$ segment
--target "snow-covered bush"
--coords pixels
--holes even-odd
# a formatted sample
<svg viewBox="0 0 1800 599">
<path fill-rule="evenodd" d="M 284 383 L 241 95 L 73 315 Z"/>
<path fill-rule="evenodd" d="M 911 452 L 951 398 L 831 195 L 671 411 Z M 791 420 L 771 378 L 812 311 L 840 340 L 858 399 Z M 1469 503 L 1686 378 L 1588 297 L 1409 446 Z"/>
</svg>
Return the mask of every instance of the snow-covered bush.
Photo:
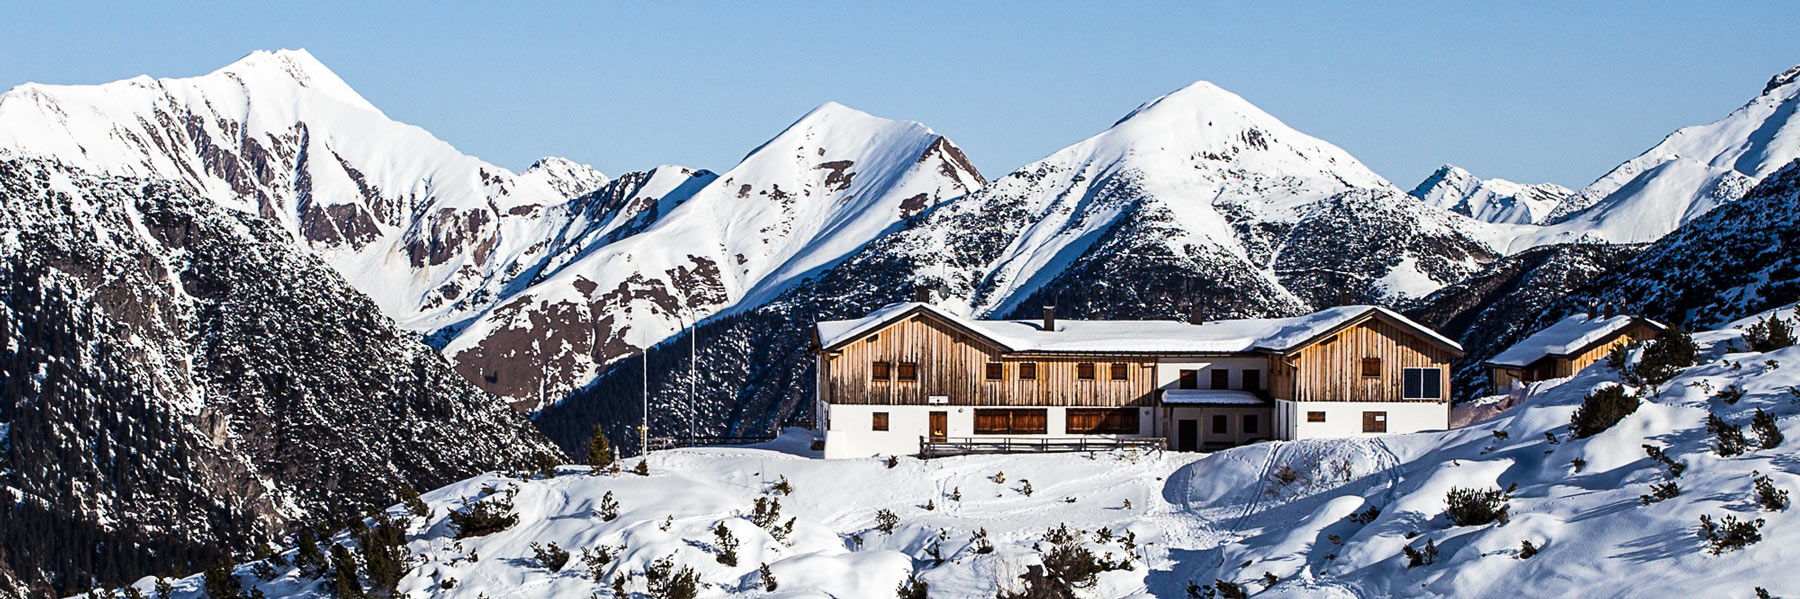
<svg viewBox="0 0 1800 599">
<path fill-rule="evenodd" d="M 899 523 L 899 518 L 895 513 L 890 510 L 883 508 L 876 513 L 876 528 L 885 534 L 892 534 Z"/>
<path fill-rule="evenodd" d="M 1699 535 L 1707 543 L 1710 554 L 1717 555 L 1725 552 L 1744 548 L 1761 540 L 1760 528 L 1764 525 L 1764 520 L 1760 518 L 1753 520 L 1738 520 L 1734 515 L 1725 515 L 1721 520 L 1715 521 L 1708 515 L 1701 515 Z"/>
<path fill-rule="evenodd" d="M 1446 515 L 1455 526 L 1473 526 L 1497 522 L 1504 524 L 1508 521 L 1509 497 L 1506 491 L 1497 488 L 1489 489 L 1457 488 L 1450 489 L 1446 497 Z"/>
<path fill-rule="evenodd" d="M 1742 387 L 1736 384 L 1731 384 L 1719 390 L 1714 397 L 1729 405 L 1734 405 L 1744 397 L 1745 391 Z"/>
<path fill-rule="evenodd" d="M 580 558 L 584 566 L 588 569 L 593 580 L 597 583 L 604 583 L 604 568 L 610 564 L 621 550 L 608 545 L 602 545 L 594 548 L 582 548 Z"/>
<path fill-rule="evenodd" d="M 1407 568 L 1433 565 L 1439 554 L 1434 541 L 1428 538 L 1422 549 L 1416 549 L 1410 545 L 1403 546 L 1402 550 L 1408 561 Z"/>
<path fill-rule="evenodd" d="M 1715 453 L 1721 457 L 1732 457 L 1742 454 L 1747 450 L 1749 443 L 1743 434 L 1741 426 L 1727 422 L 1715 414 L 1709 414 L 1706 421 L 1706 430 L 1714 436 L 1714 445 Z"/>
<path fill-rule="evenodd" d="M 1764 353 L 1790 347 L 1797 343 L 1793 326 L 1777 315 L 1772 315 L 1759 318 L 1757 322 L 1745 328 L 1744 341 L 1748 344 L 1750 351 Z"/>
<path fill-rule="evenodd" d="M 737 551 L 740 542 L 722 520 L 714 529 L 715 541 L 719 553 L 716 558 L 719 563 L 728 566 L 734 567 L 738 564 Z"/>
<path fill-rule="evenodd" d="M 1572 434 L 1575 438 L 1587 438 L 1603 432 L 1637 410 L 1642 400 L 1637 394 L 1627 392 L 1624 387 L 1617 385 L 1607 385 L 1588 394 L 1571 418 Z"/>
<path fill-rule="evenodd" d="M 1646 344 L 1637 364 L 1629 372 L 1626 378 L 1652 386 L 1660 385 L 1675 377 L 1681 370 L 1694 364 L 1698 349 L 1693 339 L 1688 333 L 1677 328 L 1671 328 L 1664 331 Z"/>
<path fill-rule="evenodd" d="M 698 595 L 699 579 L 697 572 L 690 567 L 684 565 L 677 568 L 673 555 L 655 561 L 644 573 L 649 593 L 653 597 L 659 599 L 693 599 Z"/>
<path fill-rule="evenodd" d="M 900 599 L 929 599 L 928 591 L 929 587 L 927 583 L 917 578 L 916 574 L 909 574 L 908 578 L 896 589 L 896 596 Z"/>
<path fill-rule="evenodd" d="M 448 517 L 456 530 L 457 539 L 483 536 L 504 530 L 517 523 L 518 517 L 514 514 L 510 493 L 485 501 L 470 503 L 465 500 L 464 510 L 451 512 Z"/>
<path fill-rule="evenodd" d="M 609 489 L 602 497 L 599 507 L 598 512 L 603 521 L 609 522 L 615 520 L 619 514 L 619 505 L 612 492 Z"/>
<path fill-rule="evenodd" d="M 1665 482 L 1652 484 L 1650 494 L 1640 496 L 1642 505 L 1648 505 L 1659 502 L 1679 496 L 1680 492 L 1676 482 L 1671 479 Z"/>
<path fill-rule="evenodd" d="M 1535 545 L 1528 540 L 1521 540 L 1521 547 L 1517 555 L 1517 559 L 1529 559 L 1535 556 L 1539 550 Z"/>
<path fill-rule="evenodd" d="M 570 558 L 570 554 L 565 550 L 561 548 L 554 542 L 550 542 L 545 545 L 540 545 L 534 542 L 530 544 L 536 562 L 540 566 L 552 571 L 560 571 L 566 564 Z"/>
<path fill-rule="evenodd" d="M 1770 478 L 1766 475 L 1755 473 L 1753 477 L 1753 486 L 1757 503 L 1767 511 L 1782 511 L 1787 509 L 1790 504 L 1788 491 L 1776 488 Z"/>
<path fill-rule="evenodd" d="M 1780 446 L 1784 439 L 1784 435 L 1780 430 L 1773 415 L 1766 412 L 1760 408 L 1756 408 L 1751 425 L 1752 431 L 1757 435 L 1758 445 L 1761 449 L 1772 449 Z"/>
</svg>

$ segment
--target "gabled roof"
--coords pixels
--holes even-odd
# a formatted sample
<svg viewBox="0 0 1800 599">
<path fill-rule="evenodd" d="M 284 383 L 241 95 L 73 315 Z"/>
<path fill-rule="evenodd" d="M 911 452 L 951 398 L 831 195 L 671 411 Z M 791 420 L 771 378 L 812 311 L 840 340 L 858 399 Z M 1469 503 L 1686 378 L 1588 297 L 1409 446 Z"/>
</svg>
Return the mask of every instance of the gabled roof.
<svg viewBox="0 0 1800 599">
<path fill-rule="evenodd" d="M 1583 352 L 1594 345 L 1615 335 L 1626 331 L 1636 323 L 1642 323 L 1659 330 L 1667 329 L 1665 325 L 1648 319 L 1629 315 L 1598 317 L 1578 313 L 1566 318 L 1521 340 L 1486 362 L 1490 365 L 1499 366 L 1524 367 L 1546 357 L 1566 358 Z"/>
<path fill-rule="evenodd" d="M 1230 354 L 1260 352 L 1285 352 L 1297 349 L 1368 316 L 1382 316 L 1460 353 L 1462 347 L 1453 341 L 1393 311 L 1375 306 L 1340 306 L 1292 318 L 1216 320 L 1198 324 L 1167 320 L 1056 320 L 1057 330 L 1046 331 L 1039 320 L 979 320 L 962 317 L 926 303 L 900 303 L 883 307 L 860 319 L 817 322 L 820 347 L 829 351 L 916 313 L 928 313 L 1012 353 L 1119 353 Z"/>
</svg>

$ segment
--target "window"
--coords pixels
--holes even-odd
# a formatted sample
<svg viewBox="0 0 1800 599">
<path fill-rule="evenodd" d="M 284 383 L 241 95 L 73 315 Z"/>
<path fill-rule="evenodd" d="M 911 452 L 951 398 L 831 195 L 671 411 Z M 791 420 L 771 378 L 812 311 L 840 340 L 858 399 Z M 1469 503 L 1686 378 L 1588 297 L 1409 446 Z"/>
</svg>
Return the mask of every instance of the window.
<svg viewBox="0 0 1800 599">
<path fill-rule="evenodd" d="M 1364 433 L 1383 433 L 1387 432 L 1387 413 L 1384 411 L 1365 411 L 1363 414 L 1363 426 L 1362 428 Z"/>
<path fill-rule="evenodd" d="M 1326 422 L 1326 412 L 1322 411 L 1308 411 L 1306 414 L 1306 421 L 1308 422 L 1319 423 Z"/>
<path fill-rule="evenodd" d="M 1249 434 L 1257 433 L 1259 424 L 1257 415 L 1253 414 L 1244 414 L 1242 417 L 1242 432 Z"/>
<path fill-rule="evenodd" d="M 979 409 L 975 411 L 974 434 L 1044 434 L 1047 429 L 1046 409 Z"/>
<path fill-rule="evenodd" d="M 1377 377 L 1381 376 L 1382 362 L 1380 358 L 1371 358 L 1362 358 L 1361 375 L 1364 377 Z"/>
<path fill-rule="evenodd" d="M 1211 389 L 1229 389 L 1229 371 L 1224 369 L 1215 369 L 1211 370 Z"/>
<path fill-rule="evenodd" d="M 1082 362 L 1077 364 L 1077 378 L 1081 380 L 1092 380 L 1096 378 L 1095 371 L 1095 363 Z"/>
<path fill-rule="evenodd" d="M 914 362 L 901 362 L 898 366 L 898 380 L 908 382 L 917 380 L 917 364 Z"/>
<path fill-rule="evenodd" d="M 1443 393 L 1442 368 L 1406 368 L 1403 372 L 1403 389 L 1402 398 L 1412 400 L 1435 400 L 1442 399 Z"/>
<path fill-rule="evenodd" d="M 1217 434 L 1224 434 L 1228 433 L 1228 428 L 1229 420 L 1227 415 L 1221 414 L 1213 415 L 1212 422 L 1212 433 Z"/>
<path fill-rule="evenodd" d="M 1248 369 L 1241 372 L 1241 389 L 1249 391 L 1256 391 L 1261 389 L 1260 370 L 1254 369 Z"/>
<path fill-rule="evenodd" d="M 1035 380 L 1037 377 L 1037 363 L 1033 362 L 1025 362 L 1018 365 L 1018 377 L 1023 380 Z"/>
<path fill-rule="evenodd" d="M 886 381 L 890 379 L 890 363 L 885 361 L 878 361 L 873 363 L 871 371 L 871 378 L 875 381 Z"/>
<path fill-rule="evenodd" d="M 1069 408 L 1067 412 L 1067 432 L 1071 434 L 1136 434 L 1139 429 L 1139 411 L 1134 408 L 1100 409 L 1080 408 Z"/>
<path fill-rule="evenodd" d="M 1179 375 L 1178 388 L 1183 389 L 1197 389 L 1197 370 L 1185 369 L 1179 371 Z"/>
<path fill-rule="evenodd" d="M 1128 365 L 1125 363 L 1112 363 L 1110 366 L 1110 379 L 1116 381 L 1123 381 L 1128 379 Z"/>
<path fill-rule="evenodd" d="M 889 431 L 889 412 L 872 412 L 872 431 Z"/>
<path fill-rule="evenodd" d="M 985 379 L 991 381 L 995 381 L 1003 379 L 1004 375 L 1004 368 L 1002 363 L 987 363 L 985 370 Z"/>
</svg>

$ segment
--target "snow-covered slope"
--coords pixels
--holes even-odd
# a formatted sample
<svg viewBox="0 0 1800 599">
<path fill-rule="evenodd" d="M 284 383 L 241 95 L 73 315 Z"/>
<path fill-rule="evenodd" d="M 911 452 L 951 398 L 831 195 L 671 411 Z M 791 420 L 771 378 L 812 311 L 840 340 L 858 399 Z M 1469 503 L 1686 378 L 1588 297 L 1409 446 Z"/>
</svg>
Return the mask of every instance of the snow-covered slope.
<svg viewBox="0 0 1800 599">
<path fill-rule="evenodd" d="M 1487 222 L 1518 224 L 1538 224 L 1575 192 L 1565 187 L 1548 183 L 1529 185 L 1498 179 L 1479 179 L 1465 169 L 1452 165 L 1443 165 L 1408 194 L 1432 205 Z"/>
<path fill-rule="evenodd" d="M 1616 425 L 1587 439 L 1570 437 L 1570 416 L 1590 390 L 1617 383 L 1604 366 L 1536 386 L 1522 404 L 1490 421 L 1457 430 L 1361 439 L 1266 443 L 1209 454 L 1088 454 L 981 456 L 929 460 L 821 460 L 805 457 L 803 438 L 784 439 L 764 449 L 689 449 L 653 453 L 645 477 L 626 472 L 589 477 L 582 467 L 563 467 L 555 478 L 484 475 L 428 493 L 428 517 L 404 517 L 412 567 L 399 589 L 445 597 L 611 597 L 611 582 L 625 576 L 627 593 L 643 597 L 646 569 L 664 558 L 699 575 L 699 597 L 887 597 L 910 576 L 927 584 L 931 597 L 986 597 L 1022 587 L 1021 578 L 1063 547 L 1079 547 L 1116 564 L 1067 596 L 1082 598 L 1182 598 L 1222 580 L 1259 597 L 1358 597 L 1751 596 L 1758 585 L 1781 597 L 1800 593 L 1800 583 L 1787 570 L 1800 555 L 1800 510 L 1759 508 L 1751 479 L 1764 474 L 1778 491 L 1800 488 L 1791 466 L 1797 434 L 1792 387 L 1800 382 L 1800 346 L 1763 354 L 1739 353 L 1736 328 L 1698 335 L 1703 357 Z M 1727 458 L 1716 454 L 1704 421 L 1708 414 L 1745 426 L 1759 409 L 1772 415 L 1787 441 Z M 1456 525 L 1446 516 L 1447 494 L 1455 487 L 1503 491 L 1509 517 L 1502 523 Z M 456 540 L 448 515 L 470 501 L 496 502 L 509 498 L 519 522 L 491 535 Z M 1697 533 L 1701 516 L 1757 521 L 1761 540 L 1714 556 Z M 274 597 L 323 597 L 326 585 L 287 566 L 260 581 L 247 564 L 236 569 L 237 579 Z M 531 544 L 556 546 L 575 554 L 559 572 L 537 560 Z M 752 522 L 757 499 L 779 500 L 779 515 L 766 527 Z M 721 563 L 720 526 L 738 541 L 735 566 Z M 1654 504 L 1640 499 L 1664 481 L 1675 481 L 1680 493 Z M 591 567 L 579 559 L 583 550 L 614 549 L 617 557 Z M 1647 456 L 1643 446 L 1657 447 L 1683 470 L 1678 474 Z M 193 597 L 198 576 L 174 582 L 178 598 Z M 1733 384 L 1745 392 L 1732 404 L 1713 394 Z M 1431 557 L 1410 568 L 1405 547 L 1426 553 Z M 618 504 L 614 520 L 603 506 L 609 498 Z M 881 526 L 883 511 L 894 515 L 892 529 Z M 765 591 L 764 563 L 776 589 Z M 1766 437 L 1745 427 L 1752 443 Z"/>
<path fill-rule="evenodd" d="M 514 399 L 524 409 L 538 409 L 592 380 L 608 363 L 662 340 L 697 320 L 739 304 L 753 305 L 783 291 L 798 280 L 830 266 L 919 212 L 980 187 L 986 182 L 953 144 L 920 123 L 882 119 L 833 102 L 816 108 L 720 176 L 660 168 L 642 176 L 628 176 L 575 204 L 613 208 L 585 211 L 552 241 L 548 259 L 529 279 L 528 285 L 447 335 L 444 349 L 463 373 L 491 391 Z"/>
<path fill-rule="evenodd" d="M 1725 203 L 1736 201 L 1761 180 L 1800 156 L 1800 83 L 1796 82 L 1799 66 L 1772 77 L 1759 95 L 1718 122 L 1678 129 L 1653 148 L 1620 165 L 1565 201 L 1549 217 L 1551 224 L 1540 231 L 1528 232 L 1512 243 L 1514 248 L 1586 237 L 1613 242 L 1649 242 Z"/>
</svg>

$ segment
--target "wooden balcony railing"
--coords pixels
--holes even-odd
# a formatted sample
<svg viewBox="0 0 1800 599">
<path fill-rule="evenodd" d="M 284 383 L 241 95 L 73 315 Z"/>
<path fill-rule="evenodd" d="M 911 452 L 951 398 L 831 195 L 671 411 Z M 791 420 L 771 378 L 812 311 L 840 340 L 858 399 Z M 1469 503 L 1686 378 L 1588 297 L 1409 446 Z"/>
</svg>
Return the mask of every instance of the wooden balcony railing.
<svg viewBox="0 0 1800 599">
<path fill-rule="evenodd" d="M 1166 440 L 1158 437 L 956 437 L 937 441 L 921 437 L 921 457 L 926 458 L 976 454 L 1077 452 L 1106 451 L 1125 449 L 1145 451 L 1166 450 Z"/>
</svg>

